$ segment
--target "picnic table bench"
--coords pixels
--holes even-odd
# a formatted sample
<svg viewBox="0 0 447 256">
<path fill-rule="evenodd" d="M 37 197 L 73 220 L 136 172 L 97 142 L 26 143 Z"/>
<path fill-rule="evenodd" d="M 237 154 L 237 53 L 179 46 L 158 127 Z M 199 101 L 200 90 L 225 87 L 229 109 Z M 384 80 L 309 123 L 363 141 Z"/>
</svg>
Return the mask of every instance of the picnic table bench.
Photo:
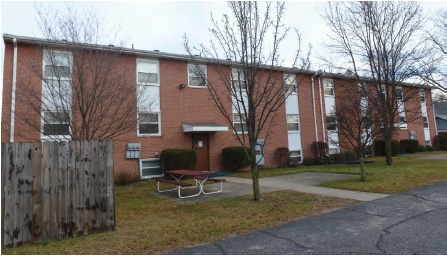
<svg viewBox="0 0 447 256">
<path fill-rule="evenodd" d="M 167 174 L 171 174 L 171 176 L 175 179 L 173 180 L 161 177 L 159 178 L 154 178 L 155 181 L 157 181 L 157 188 L 158 192 L 165 192 L 170 191 L 177 190 L 179 198 L 183 198 L 194 197 L 200 195 L 201 193 L 206 194 L 210 194 L 222 192 L 223 189 L 222 182 L 226 181 L 225 179 L 213 178 L 208 178 L 208 176 L 217 172 L 204 172 L 188 170 L 173 170 L 171 171 L 166 171 Z M 203 190 L 203 185 L 205 181 L 220 182 L 220 190 L 215 191 L 207 192 Z M 199 185 L 200 189 L 198 193 L 193 195 L 185 196 L 180 195 L 182 189 L 198 187 L 196 186 Z M 176 187 L 171 189 L 161 190 L 160 187 L 160 183 L 166 183 L 176 185 Z M 192 185 L 188 183 L 182 182 L 179 180 L 184 177 L 193 178 L 196 184 Z"/>
</svg>

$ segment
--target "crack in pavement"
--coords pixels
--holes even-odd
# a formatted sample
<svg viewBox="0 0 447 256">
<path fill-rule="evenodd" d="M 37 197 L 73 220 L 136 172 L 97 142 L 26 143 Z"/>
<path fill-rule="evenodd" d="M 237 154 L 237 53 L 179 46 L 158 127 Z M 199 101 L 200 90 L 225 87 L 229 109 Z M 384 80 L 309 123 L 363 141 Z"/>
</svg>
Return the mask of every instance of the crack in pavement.
<svg viewBox="0 0 447 256">
<path fill-rule="evenodd" d="M 384 215 L 376 214 L 364 212 L 351 209 L 345 208 L 343 209 L 346 210 L 358 213 L 369 215 L 381 217 L 385 217 L 389 218 L 392 216 Z"/>
<path fill-rule="evenodd" d="M 413 197 L 423 200 L 430 202 L 441 204 L 445 204 L 446 203 L 435 201 L 436 200 L 431 200 L 420 196 L 413 194 L 409 194 L 410 193 L 406 194 L 403 195 L 406 195 L 413 196 Z"/>
<path fill-rule="evenodd" d="M 305 246 L 291 239 L 286 237 L 282 237 L 266 231 L 264 230 L 260 230 L 260 232 L 262 232 L 270 236 L 281 239 L 285 240 L 292 243 L 296 246 L 303 249 L 311 250 L 313 251 L 314 249 L 310 247 Z"/>
<path fill-rule="evenodd" d="M 376 243 L 376 248 L 382 252 L 384 254 L 388 253 L 385 250 L 381 248 L 381 244 L 383 241 L 384 237 L 390 234 L 391 234 L 390 229 L 401 224 L 410 220 L 412 220 L 426 214 L 431 213 L 435 211 L 447 209 L 447 206 L 446 208 L 436 209 L 431 210 L 411 217 L 398 222 L 391 225 L 383 229 L 383 230 L 381 231 L 385 233 L 380 235 L 378 240 Z"/>
<path fill-rule="evenodd" d="M 211 244 L 215 245 L 218 249 L 220 249 L 222 251 L 223 255 L 227 255 L 228 253 L 216 242 Z"/>
</svg>

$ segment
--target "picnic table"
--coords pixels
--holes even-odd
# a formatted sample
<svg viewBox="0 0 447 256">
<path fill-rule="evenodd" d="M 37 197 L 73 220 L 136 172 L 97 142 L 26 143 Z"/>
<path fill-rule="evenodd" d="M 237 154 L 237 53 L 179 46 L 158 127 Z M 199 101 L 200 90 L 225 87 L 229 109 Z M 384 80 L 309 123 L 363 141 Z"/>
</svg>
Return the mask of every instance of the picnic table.
<svg viewBox="0 0 447 256">
<path fill-rule="evenodd" d="M 165 192 L 170 191 L 177 190 L 179 198 L 186 198 L 199 196 L 201 194 L 211 194 L 218 193 L 223 191 L 223 187 L 222 183 L 226 179 L 211 178 L 208 176 L 215 174 L 215 171 L 204 171 L 182 170 L 173 170 L 169 171 L 165 171 L 165 173 L 170 174 L 174 180 L 163 178 L 156 178 L 153 180 L 157 181 L 157 186 L 158 192 Z M 205 181 L 209 181 L 220 182 L 220 190 L 212 191 L 208 192 L 204 191 L 203 186 Z M 186 196 L 181 195 L 181 189 L 194 188 L 199 186 L 199 192 L 195 194 Z M 160 190 L 160 183 L 167 183 L 172 184 L 177 186 L 172 189 Z M 195 185 L 191 185 L 191 184 L 179 181 L 183 178 L 193 178 L 195 182 Z"/>
</svg>

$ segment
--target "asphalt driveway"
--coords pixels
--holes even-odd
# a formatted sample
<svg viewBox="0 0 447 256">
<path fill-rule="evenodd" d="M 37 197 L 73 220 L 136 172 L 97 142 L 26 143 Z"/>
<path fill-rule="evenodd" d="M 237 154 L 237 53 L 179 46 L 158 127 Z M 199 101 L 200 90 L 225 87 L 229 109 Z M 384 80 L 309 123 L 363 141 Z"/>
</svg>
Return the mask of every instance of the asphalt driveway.
<svg viewBox="0 0 447 256">
<path fill-rule="evenodd" d="M 290 222 L 283 225 L 229 238 L 216 242 L 173 252 L 172 254 L 443 254 L 447 254 L 447 181 L 408 192 L 350 206 L 346 208 L 323 214 Z"/>
</svg>

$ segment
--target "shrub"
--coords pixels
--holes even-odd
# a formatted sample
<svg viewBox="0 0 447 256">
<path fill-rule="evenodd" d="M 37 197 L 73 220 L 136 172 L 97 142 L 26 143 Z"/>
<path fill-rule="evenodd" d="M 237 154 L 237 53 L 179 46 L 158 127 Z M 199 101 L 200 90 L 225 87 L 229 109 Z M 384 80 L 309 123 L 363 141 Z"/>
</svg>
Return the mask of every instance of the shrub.
<svg viewBox="0 0 447 256">
<path fill-rule="evenodd" d="M 346 161 L 356 161 L 357 159 L 356 155 L 353 152 L 349 151 L 343 151 L 342 153 L 343 157 L 345 160 Z"/>
<path fill-rule="evenodd" d="M 447 149 L 447 135 L 441 134 L 440 134 L 436 136 L 435 139 L 436 142 L 438 147 L 441 149 Z"/>
<path fill-rule="evenodd" d="M 222 157 L 224 168 L 229 171 L 235 172 L 247 167 L 250 165 L 250 159 L 246 157 L 248 156 L 247 155 L 245 151 L 246 149 L 248 153 L 250 156 L 250 150 L 249 148 L 245 148 L 241 146 L 237 146 L 233 147 L 229 147 L 222 149 Z"/>
<path fill-rule="evenodd" d="M 140 181 L 140 177 L 138 173 L 129 171 L 120 171 L 114 174 L 114 182 L 116 186 L 123 186 L 135 183 Z"/>
<path fill-rule="evenodd" d="M 419 144 L 420 143 L 416 140 L 404 139 L 406 140 L 401 140 L 400 143 L 401 148 L 404 153 L 416 153 L 418 150 Z"/>
<path fill-rule="evenodd" d="M 419 145 L 418 148 L 418 152 L 422 152 L 426 151 L 426 147 L 421 145 Z"/>
<path fill-rule="evenodd" d="M 374 155 L 377 156 L 385 156 L 385 140 L 375 140 L 373 144 L 374 148 Z M 392 156 L 395 156 L 398 155 L 396 154 L 401 152 L 401 149 L 399 141 L 395 140 L 392 140 L 391 142 L 391 146 Z"/>
<path fill-rule="evenodd" d="M 288 148 L 286 147 L 280 147 L 275 150 L 274 155 L 276 162 L 276 167 L 281 168 L 287 167 L 289 164 L 289 159 L 290 153 Z"/>
<path fill-rule="evenodd" d="M 314 155 L 315 158 L 317 158 L 325 156 L 327 151 L 328 151 L 328 144 L 324 142 L 313 142 L 311 145 L 312 151 Z"/>
<path fill-rule="evenodd" d="M 197 162 L 197 157 L 195 151 L 191 149 L 164 149 L 160 155 L 160 159 L 163 171 L 176 170 L 181 169 L 194 170 Z"/>
<path fill-rule="evenodd" d="M 330 157 L 333 159 L 334 163 L 339 163 L 345 161 L 344 156 L 342 154 L 338 153 L 333 153 L 335 154 L 331 154 Z"/>
<path fill-rule="evenodd" d="M 303 160 L 303 165 L 310 166 L 315 164 L 316 163 L 315 158 L 309 157 L 304 157 Z"/>
<path fill-rule="evenodd" d="M 428 145 L 426 145 L 425 148 L 426 151 L 433 151 L 434 150 L 432 146 Z"/>
</svg>

